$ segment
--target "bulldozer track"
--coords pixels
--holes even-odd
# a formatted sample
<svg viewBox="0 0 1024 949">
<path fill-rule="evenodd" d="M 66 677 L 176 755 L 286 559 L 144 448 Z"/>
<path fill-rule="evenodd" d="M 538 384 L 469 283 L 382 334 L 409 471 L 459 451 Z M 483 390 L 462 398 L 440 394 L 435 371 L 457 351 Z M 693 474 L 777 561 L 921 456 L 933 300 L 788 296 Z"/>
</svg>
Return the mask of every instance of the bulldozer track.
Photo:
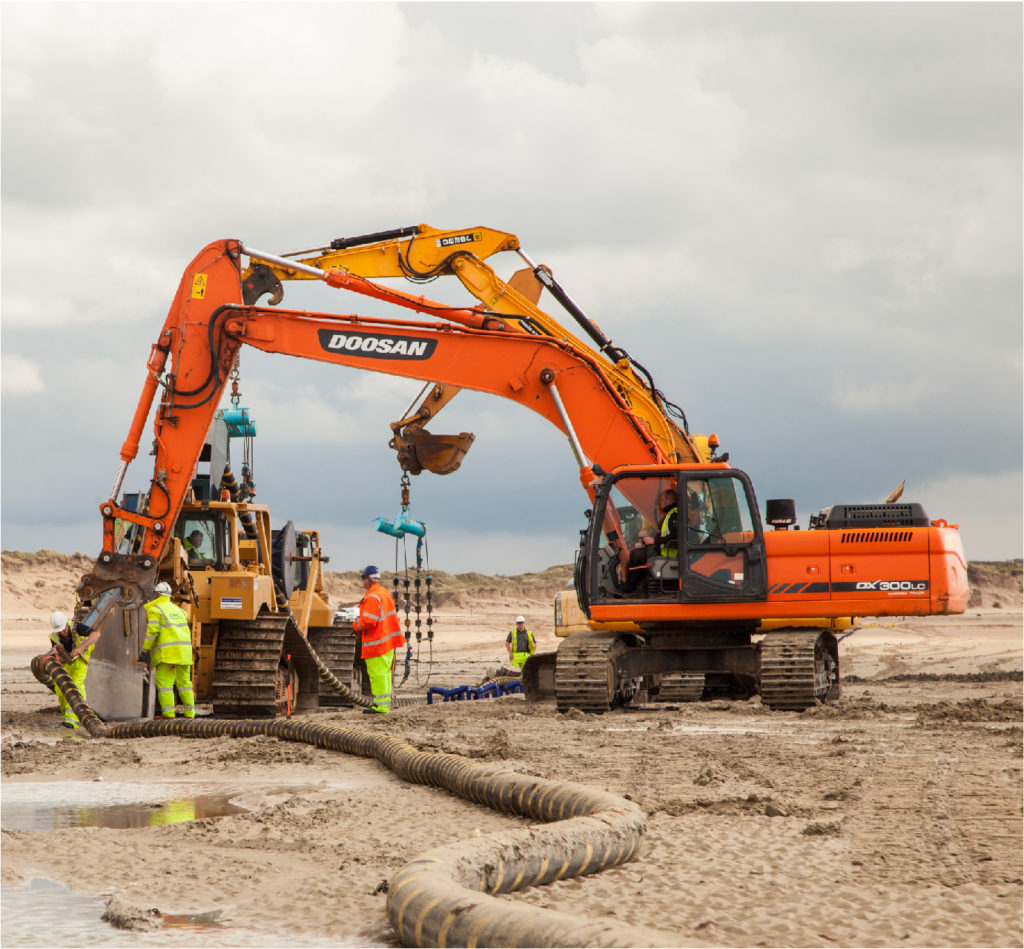
<svg viewBox="0 0 1024 949">
<path fill-rule="evenodd" d="M 660 685 L 654 701 L 661 703 L 668 702 L 695 702 L 701 699 L 705 685 L 705 676 L 701 673 L 692 674 L 686 673 L 662 675 Z"/>
<path fill-rule="evenodd" d="M 309 627 L 308 636 L 310 645 L 338 680 L 347 687 L 357 697 L 362 695 L 361 676 L 358 661 L 358 644 L 350 622 L 337 621 L 330 627 Z M 350 706 L 352 702 L 341 695 L 327 682 L 319 680 L 319 706 L 325 707 Z"/>
<path fill-rule="evenodd" d="M 838 700 L 840 692 L 837 642 L 833 633 L 827 630 L 814 630 L 800 631 L 791 630 L 768 633 L 761 644 L 760 690 L 762 703 L 773 709 L 787 710 L 802 710 L 821 702 Z"/>
<path fill-rule="evenodd" d="M 560 712 L 575 708 L 585 712 L 605 712 L 611 708 L 616 689 L 615 658 L 626 648 L 619 634 L 582 632 L 572 634 L 563 641 L 558 650 L 555 672 L 555 688 L 557 707 Z"/>
<path fill-rule="evenodd" d="M 315 705 L 319 687 L 314 656 L 291 616 L 286 613 L 262 613 L 251 621 L 222 621 L 219 626 L 213 687 L 213 713 L 218 718 L 263 718 L 285 714 L 289 707 L 293 710 Z"/>
</svg>

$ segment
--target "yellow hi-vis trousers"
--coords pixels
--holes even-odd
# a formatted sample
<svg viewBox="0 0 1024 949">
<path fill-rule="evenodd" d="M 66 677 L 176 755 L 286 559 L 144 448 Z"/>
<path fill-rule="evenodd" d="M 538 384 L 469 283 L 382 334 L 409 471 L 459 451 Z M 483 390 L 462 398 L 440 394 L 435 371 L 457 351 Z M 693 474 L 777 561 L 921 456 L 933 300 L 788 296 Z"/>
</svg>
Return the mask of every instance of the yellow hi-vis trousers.
<svg viewBox="0 0 1024 949">
<path fill-rule="evenodd" d="M 191 665 L 162 663 L 158 663 L 154 670 L 157 703 L 163 717 L 173 719 L 175 715 L 175 703 L 174 692 L 176 687 L 185 718 L 195 718 L 194 695 L 190 674 Z"/>
<path fill-rule="evenodd" d="M 381 656 L 375 657 L 367 657 L 365 661 L 373 695 L 374 711 L 385 714 L 390 712 L 392 696 L 392 666 L 394 654 L 394 649 Z"/>
<path fill-rule="evenodd" d="M 77 687 L 82 696 L 84 702 L 86 698 L 85 680 L 88 669 L 88 661 L 80 657 L 75 659 L 70 663 L 62 664 L 62 668 L 66 671 Z M 63 723 L 74 728 L 79 727 L 79 720 L 59 689 L 56 689 L 60 708 L 63 713 Z"/>
</svg>

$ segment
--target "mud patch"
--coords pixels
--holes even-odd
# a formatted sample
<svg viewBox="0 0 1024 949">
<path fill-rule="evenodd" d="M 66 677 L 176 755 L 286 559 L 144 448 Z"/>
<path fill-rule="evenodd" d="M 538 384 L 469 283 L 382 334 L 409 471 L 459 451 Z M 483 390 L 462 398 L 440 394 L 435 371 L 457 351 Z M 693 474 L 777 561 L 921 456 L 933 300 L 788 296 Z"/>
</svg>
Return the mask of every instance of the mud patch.
<svg viewBox="0 0 1024 949">
<path fill-rule="evenodd" d="M 838 837 L 842 835 L 842 829 L 840 824 L 835 822 L 825 823 L 819 823 L 815 822 L 807 825 L 802 829 L 801 834 L 806 836 L 819 837 Z"/>
<path fill-rule="evenodd" d="M 139 932 L 149 931 L 161 927 L 160 912 L 156 909 L 143 909 L 126 903 L 118 897 L 113 897 L 108 902 L 101 919 L 118 929 Z"/>
<path fill-rule="evenodd" d="M 972 699 L 954 703 L 942 702 L 914 706 L 912 710 L 916 713 L 918 723 L 925 724 L 951 722 L 1020 722 L 1024 711 L 1021 701 L 1009 699 L 996 703 L 983 699 Z"/>
</svg>

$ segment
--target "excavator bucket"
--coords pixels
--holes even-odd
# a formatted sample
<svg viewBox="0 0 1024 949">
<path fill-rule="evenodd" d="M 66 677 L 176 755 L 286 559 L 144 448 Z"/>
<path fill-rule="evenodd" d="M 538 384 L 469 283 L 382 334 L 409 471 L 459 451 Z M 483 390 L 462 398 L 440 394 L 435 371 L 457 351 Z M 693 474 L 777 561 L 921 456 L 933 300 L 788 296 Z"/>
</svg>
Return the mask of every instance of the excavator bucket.
<svg viewBox="0 0 1024 949">
<path fill-rule="evenodd" d="M 424 429 L 410 428 L 400 434 L 396 434 L 389 444 L 398 454 L 398 459 L 403 469 L 414 475 L 426 470 L 439 475 L 452 473 L 458 469 L 475 438 L 472 433 L 461 433 L 457 435 L 433 435 Z"/>
<path fill-rule="evenodd" d="M 513 273 L 508 282 L 510 287 L 533 304 L 538 304 L 543 286 L 531 268 L 525 268 Z"/>
</svg>

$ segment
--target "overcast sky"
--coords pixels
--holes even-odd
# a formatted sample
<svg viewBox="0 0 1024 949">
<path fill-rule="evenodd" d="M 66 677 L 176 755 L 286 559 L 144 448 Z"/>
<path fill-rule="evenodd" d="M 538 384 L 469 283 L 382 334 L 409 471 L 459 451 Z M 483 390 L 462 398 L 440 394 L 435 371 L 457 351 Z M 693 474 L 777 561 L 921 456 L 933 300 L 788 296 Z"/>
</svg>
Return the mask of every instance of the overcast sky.
<svg viewBox="0 0 1024 949">
<path fill-rule="evenodd" d="M 231 237 L 279 254 L 420 221 L 442 229 L 484 225 L 515 233 L 532 259 L 545 263 L 588 315 L 644 365 L 697 432 L 717 432 L 734 465 L 751 473 L 760 500 L 795 497 L 801 523 L 828 504 L 882 501 L 901 480 L 932 517 L 959 523 L 970 560 L 1019 558 L 1022 548 L 1022 6 L 1018 3 L 805 4 L 575 3 L 2 3 L 2 546 L 97 554 L 102 543 L 98 505 L 108 498 L 149 355 L 185 265 L 209 241 Z M 395 562 L 393 540 L 374 531 L 373 518 L 398 515 L 400 471 L 386 440 L 420 387 L 414 382 L 243 350 L 241 392 L 258 426 L 255 460 L 257 500 L 270 504 L 275 523 L 321 528 L 333 570 Z M 587 503 L 566 438 L 537 416 L 492 396 L 463 392 L 430 428 L 478 436 L 459 473 L 413 478 L 411 514 L 427 523 L 432 569 L 512 574 L 572 561 Z M 361 297 L 290 285 L 284 301 L 338 312 L 372 312 Z M 125 490 L 145 489 L 151 472 L 145 446 L 125 479 Z M 433 297 L 474 302 L 458 284 L 425 288 Z M 506 253 L 489 261 L 506 278 L 523 264 Z"/>
</svg>

